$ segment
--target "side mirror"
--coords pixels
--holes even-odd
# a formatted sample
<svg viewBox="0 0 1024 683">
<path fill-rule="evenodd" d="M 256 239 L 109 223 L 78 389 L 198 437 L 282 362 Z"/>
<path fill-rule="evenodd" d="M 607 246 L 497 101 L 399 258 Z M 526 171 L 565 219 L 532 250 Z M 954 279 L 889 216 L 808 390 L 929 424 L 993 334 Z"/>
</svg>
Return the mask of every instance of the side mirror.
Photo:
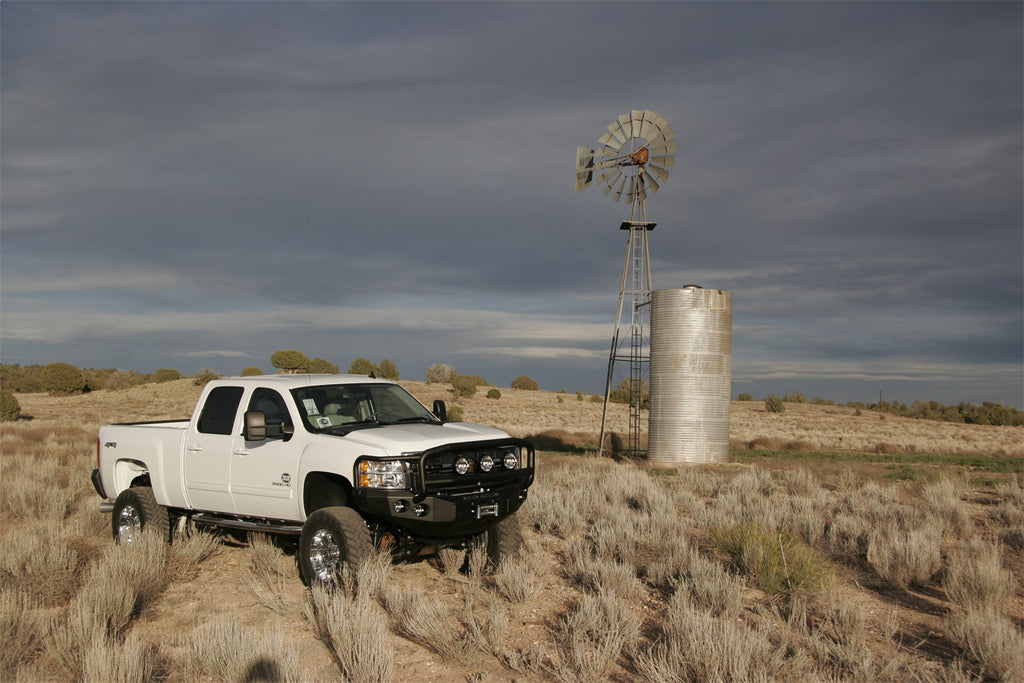
<svg viewBox="0 0 1024 683">
<path fill-rule="evenodd" d="M 265 414 L 261 411 L 252 410 L 254 411 L 247 411 L 244 416 L 244 428 L 243 435 L 246 441 L 261 441 L 267 439 L 266 420 Z"/>
<path fill-rule="evenodd" d="M 435 416 L 443 422 L 447 422 L 447 411 L 445 402 L 439 398 L 433 401 L 433 407 L 432 411 Z"/>
</svg>

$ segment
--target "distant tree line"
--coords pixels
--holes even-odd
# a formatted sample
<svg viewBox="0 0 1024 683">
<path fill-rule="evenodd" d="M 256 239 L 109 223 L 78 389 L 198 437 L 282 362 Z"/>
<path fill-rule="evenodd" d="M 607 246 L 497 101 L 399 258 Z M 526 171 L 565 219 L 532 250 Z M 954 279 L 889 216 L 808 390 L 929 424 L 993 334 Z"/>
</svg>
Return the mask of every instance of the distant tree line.
<svg viewBox="0 0 1024 683">
<path fill-rule="evenodd" d="M 917 400 L 910 404 L 904 404 L 897 401 L 868 403 L 860 402 L 847 402 L 844 406 L 861 410 L 867 410 L 910 418 L 969 424 L 1000 426 L 1024 426 L 1024 411 L 998 402 L 984 402 L 980 405 L 963 402 L 953 405 L 945 405 L 936 401 Z M 781 398 L 773 393 L 764 399 L 768 412 L 782 412 L 785 408 L 785 403 L 808 403 L 803 394 L 797 391 L 787 393 Z M 833 401 L 815 397 L 810 403 L 818 405 L 840 405 Z M 753 396 L 747 392 L 737 396 L 737 401 L 754 401 Z"/>
</svg>

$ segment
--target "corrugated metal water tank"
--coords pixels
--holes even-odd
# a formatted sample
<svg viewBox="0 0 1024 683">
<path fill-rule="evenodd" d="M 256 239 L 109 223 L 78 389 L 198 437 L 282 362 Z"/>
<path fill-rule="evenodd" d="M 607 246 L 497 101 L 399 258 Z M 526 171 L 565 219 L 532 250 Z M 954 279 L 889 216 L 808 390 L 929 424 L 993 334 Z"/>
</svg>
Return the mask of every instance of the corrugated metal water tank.
<svg viewBox="0 0 1024 683">
<path fill-rule="evenodd" d="M 652 464 L 671 465 L 686 463 L 724 462 L 728 459 L 731 374 L 732 292 L 689 285 L 681 289 L 655 290 L 652 294 L 650 315 L 651 335 L 650 397 L 648 457 Z"/>
</svg>

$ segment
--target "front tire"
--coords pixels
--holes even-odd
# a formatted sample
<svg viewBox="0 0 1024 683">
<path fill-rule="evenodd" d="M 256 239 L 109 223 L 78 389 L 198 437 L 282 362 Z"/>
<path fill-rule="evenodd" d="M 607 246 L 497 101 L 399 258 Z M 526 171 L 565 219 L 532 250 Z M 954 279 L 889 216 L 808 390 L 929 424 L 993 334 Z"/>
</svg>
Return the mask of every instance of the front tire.
<svg viewBox="0 0 1024 683">
<path fill-rule="evenodd" d="M 146 528 L 152 531 L 165 541 L 170 541 L 169 511 L 157 502 L 151 487 L 131 487 L 121 492 L 116 498 L 112 512 L 112 532 L 115 542 L 122 544 L 130 544 L 139 539 Z"/>
<path fill-rule="evenodd" d="M 513 513 L 492 526 L 477 537 L 476 546 L 485 549 L 487 560 L 487 568 L 491 571 L 497 568 L 502 559 L 512 557 L 520 550 L 523 541 L 521 527 L 517 515 Z"/>
<path fill-rule="evenodd" d="M 354 571 L 361 562 L 374 554 L 374 546 L 369 529 L 360 515 L 352 508 L 340 506 L 317 509 L 305 520 L 300 537 L 298 556 L 302 578 L 307 585 L 330 585 L 338 583 L 342 578 L 345 565 Z"/>
</svg>

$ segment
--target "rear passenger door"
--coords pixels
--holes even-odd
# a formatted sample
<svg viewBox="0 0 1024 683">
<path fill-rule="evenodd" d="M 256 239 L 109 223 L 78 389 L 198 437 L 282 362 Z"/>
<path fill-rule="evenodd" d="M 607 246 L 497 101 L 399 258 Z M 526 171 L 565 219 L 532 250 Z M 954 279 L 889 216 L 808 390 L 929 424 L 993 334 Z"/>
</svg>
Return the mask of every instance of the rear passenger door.
<svg viewBox="0 0 1024 683">
<path fill-rule="evenodd" d="M 239 386 L 217 386 L 209 392 L 199 417 L 191 424 L 185 444 L 184 465 L 185 491 L 192 509 L 228 513 L 234 513 L 234 508 L 230 491 L 230 475 L 232 452 L 242 427 L 239 407 L 245 389 Z"/>
</svg>

